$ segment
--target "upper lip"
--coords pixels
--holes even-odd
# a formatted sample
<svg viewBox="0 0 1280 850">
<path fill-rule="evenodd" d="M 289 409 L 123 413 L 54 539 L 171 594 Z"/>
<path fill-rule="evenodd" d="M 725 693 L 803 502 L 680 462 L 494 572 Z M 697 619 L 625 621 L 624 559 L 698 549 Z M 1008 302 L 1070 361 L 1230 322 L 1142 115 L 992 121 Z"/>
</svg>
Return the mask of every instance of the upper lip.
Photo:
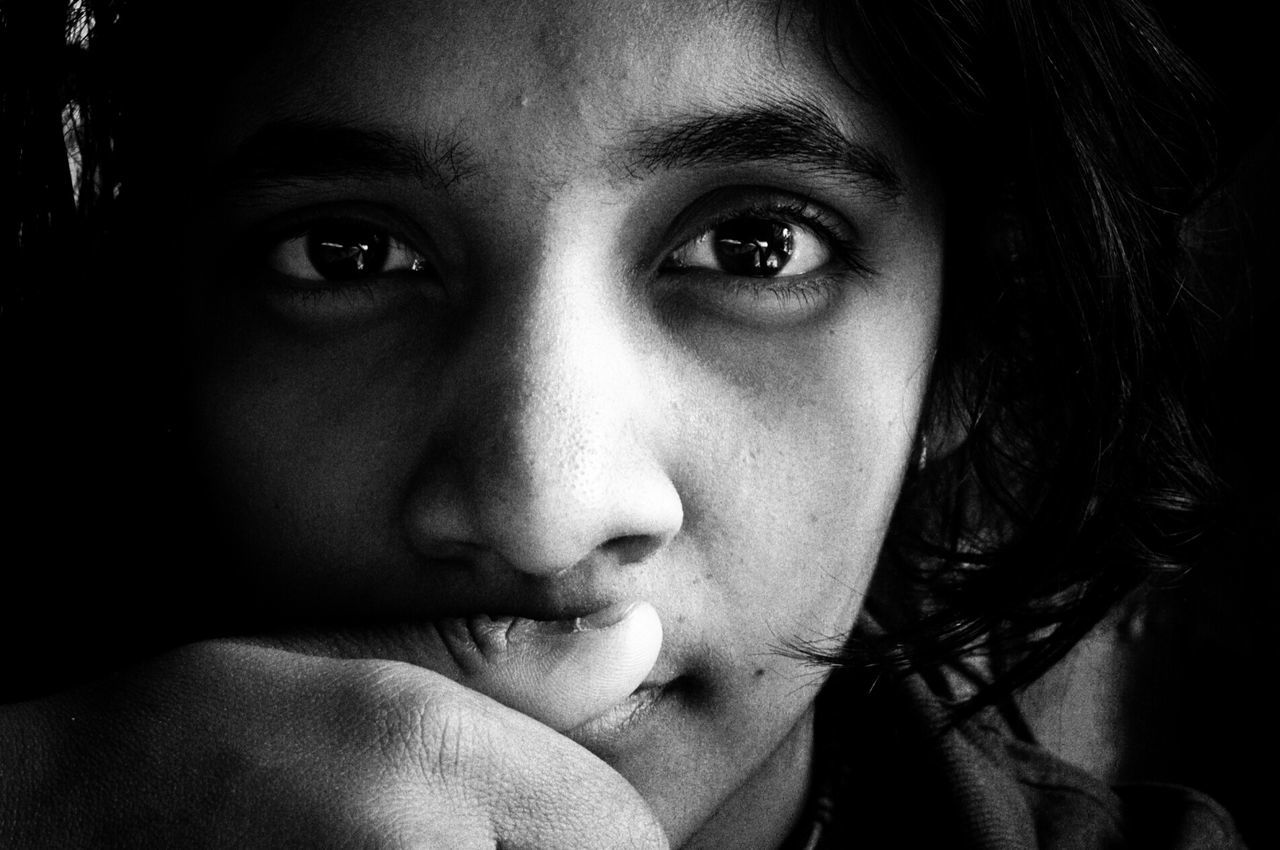
<svg viewBox="0 0 1280 850">
<path fill-rule="evenodd" d="M 434 572 L 432 582 L 458 604 L 448 606 L 447 613 L 456 616 L 487 614 L 494 616 L 516 616 L 540 620 L 560 620 L 586 616 L 618 602 L 637 597 L 628 572 L 603 557 L 589 557 L 562 573 L 552 576 L 523 571 L 492 550 L 463 543 L 439 543 L 430 554 L 419 555 L 419 567 Z"/>
<path fill-rule="evenodd" d="M 608 600 L 576 601 L 550 601 L 528 600 L 510 607 L 500 606 L 491 607 L 479 613 L 497 617 L 506 616 L 520 617 L 533 620 L 552 621 L 570 620 L 586 617 L 621 600 L 607 599 Z"/>
<path fill-rule="evenodd" d="M 558 576 L 538 576 L 515 569 L 490 551 L 467 551 L 468 563 L 456 569 L 434 558 L 419 559 L 419 568 L 433 571 L 413 592 L 398 594 L 384 600 L 381 613 L 366 621 L 366 626 L 386 628 L 406 636 L 420 627 L 449 618 L 465 618 L 484 615 L 495 618 L 517 617 L 543 621 L 564 621 L 587 616 L 617 603 L 650 598 L 645 588 L 634 585 L 633 572 L 602 562 L 585 562 Z M 661 655 L 640 688 L 662 687 L 678 677 L 680 644 L 673 630 L 675 618 L 663 615 L 664 639 Z"/>
<path fill-rule="evenodd" d="M 477 594 L 469 587 L 458 587 L 453 597 L 459 604 L 451 606 L 442 613 L 455 616 L 470 616 L 483 614 L 495 617 L 511 616 L 543 621 L 568 620 L 587 616 L 615 604 L 638 598 L 634 592 L 624 587 L 604 587 L 603 583 L 586 580 L 534 580 L 486 584 Z"/>
</svg>

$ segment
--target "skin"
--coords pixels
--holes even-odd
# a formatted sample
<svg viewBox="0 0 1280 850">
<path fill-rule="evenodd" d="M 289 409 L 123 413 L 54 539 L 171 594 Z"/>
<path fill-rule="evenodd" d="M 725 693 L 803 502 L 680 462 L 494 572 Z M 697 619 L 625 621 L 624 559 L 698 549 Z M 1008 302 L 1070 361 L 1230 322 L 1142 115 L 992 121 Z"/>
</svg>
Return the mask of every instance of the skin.
<svg viewBox="0 0 1280 850">
<path fill-rule="evenodd" d="M 534 720 L 499 707 L 471 712 L 499 754 L 527 748 L 538 756 L 524 772 L 567 773 L 583 745 L 638 794 L 674 847 L 777 847 L 804 802 L 813 738 L 812 709 L 823 675 L 777 650 L 791 642 L 839 639 L 859 614 L 913 447 L 935 341 L 941 293 L 942 207 L 928 172 L 891 118 L 857 96 L 821 56 L 803 17 L 778 28 L 772 10 L 683 3 L 446 2 L 309 3 L 250 53 L 227 50 L 212 75 L 226 82 L 194 154 L 219 176 L 220 201 L 187 229 L 188 256 L 218 259 L 186 265 L 200 459 L 219 510 L 210 527 L 235 553 L 225 574 L 248 619 L 271 615 L 324 633 L 324 650 L 294 642 L 289 653 L 215 650 L 218 665 L 178 665 L 212 678 L 224 663 L 270 672 L 300 651 L 439 667 L 439 622 L 479 614 L 556 621 L 631 602 L 647 602 L 662 623 L 661 652 L 643 679 L 660 696 L 649 709 L 603 730 L 545 728 L 535 683 L 531 708 L 489 692 Z M 893 172 L 889 182 L 795 159 L 787 148 L 740 161 L 640 162 L 635 140 L 688 117 L 774 109 L 782 102 L 807 104 Z M 363 166 L 279 179 L 243 166 L 266 127 L 307 119 L 416 140 L 443 178 Z M 403 242 L 396 259 L 423 265 L 340 286 L 306 280 L 305 231 L 334 216 L 367 220 Z M 792 266 L 765 284 L 723 272 L 696 239 L 725 218 L 767 206 L 798 227 Z M 476 759 L 472 783 L 494 782 L 511 761 Z M 235 702 L 249 730 L 272 709 L 266 699 Z M 796 219 L 804 203 L 824 224 Z M 309 716 L 300 695 L 293 728 Z"/>
</svg>

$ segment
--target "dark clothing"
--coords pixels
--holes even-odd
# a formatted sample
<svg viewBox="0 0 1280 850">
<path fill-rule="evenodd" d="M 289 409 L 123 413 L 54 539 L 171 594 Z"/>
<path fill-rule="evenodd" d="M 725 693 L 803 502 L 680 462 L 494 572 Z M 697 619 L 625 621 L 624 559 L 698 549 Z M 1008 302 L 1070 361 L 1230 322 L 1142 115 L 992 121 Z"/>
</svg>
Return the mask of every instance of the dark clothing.
<svg viewBox="0 0 1280 850">
<path fill-rule="evenodd" d="M 1229 815 L 1208 797 L 1178 786 L 1152 784 L 1111 787 L 1030 743 L 1016 739 L 993 710 L 956 726 L 948 725 L 942 705 L 917 676 L 897 686 L 867 689 L 848 676 L 836 675 L 819 701 L 814 786 L 810 807 L 786 850 L 838 850 L 842 848 L 963 848 L 967 850 L 1004 850 L 1008 848 L 1042 848 L 1046 850 L 1173 850 L 1245 848 Z"/>
</svg>

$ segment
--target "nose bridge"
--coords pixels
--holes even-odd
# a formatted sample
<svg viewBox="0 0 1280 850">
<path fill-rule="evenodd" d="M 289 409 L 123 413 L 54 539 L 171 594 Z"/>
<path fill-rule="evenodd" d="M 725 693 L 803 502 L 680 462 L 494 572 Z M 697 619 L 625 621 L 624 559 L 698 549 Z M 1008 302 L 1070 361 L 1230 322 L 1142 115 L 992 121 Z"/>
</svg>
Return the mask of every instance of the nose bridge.
<svg viewBox="0 0 1280 850">
<path fill-rule="evenodd" d="M 634 437 L 627 396 L 628 351 L 600 303 L 601 297 L 572 276 L 538 287 L 511 322 L 511 344 L 503 357 L 497 397 L 503 410 L 497 413 L 503 424 L 496 449 L 499 461 L 496 477 L 531 510 L 555 509 L 549 502 L 571 500 L 565 504 L 595 502 L 605 495 L 611 475 L 626 459 Z"/>
<path fill-rule="evenodd" d="M 635 560 L 656 548 L 679 528 L 682 519 L 679 498 L 648 441 L 639 379 L 642 354 L 628 331 L 624 297 L 601 280 L 600 265 L 562 255 L 545 257 L 506 298 L 494 298 L 472 354 L 476 362 L 470 371 L 484 377 L 470 385 L 456 456 L 465 485 L 469 526 L 481 545 L 496 550 L 509 562 L 526 571 L 552 574 L 568 569 L 593 553 L 610 552 L 616 559 Z"/>
</svg>

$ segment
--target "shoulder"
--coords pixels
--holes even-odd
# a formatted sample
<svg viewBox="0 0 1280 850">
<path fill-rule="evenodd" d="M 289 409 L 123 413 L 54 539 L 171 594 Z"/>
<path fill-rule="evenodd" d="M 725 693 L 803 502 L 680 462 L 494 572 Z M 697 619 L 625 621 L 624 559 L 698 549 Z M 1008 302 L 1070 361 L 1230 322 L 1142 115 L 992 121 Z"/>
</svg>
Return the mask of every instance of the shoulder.
<svg viewBox="0 0 1280 850">
<path fill-rule="evenodd" d="M 1156 850 L 1241 850 L 1245 847 L 1229 814 L 1212 799 L 1191 789 L 1171 784 L 1139 783 L 1111 786 L 1035 745 L 1021 741 L 984 724 L 965 733 L 979 744 L 978 750 L 993 770 L 1005 772 L 1017 784 L 1034 826 L 1039 846 L 1048 850 L 1124 847 L 1149 848 Z"/>
<path fill-rule="evenodd" d="M 1016 737 L 995 711 L 988 710 L 956 726 L 939 700 L 917 675 L 889 688 L 851 688 L 837 683 L 819 709 L 814 817 L 823 822 L 821 848 L 923 846 L 941 846 L 979 850 L 1244 850 L 1245 846 L 1226 810 L 1202 794 L 1174 785 L 1136 784 L 1114 787 L 1038 746 Z"/>
</svg>

